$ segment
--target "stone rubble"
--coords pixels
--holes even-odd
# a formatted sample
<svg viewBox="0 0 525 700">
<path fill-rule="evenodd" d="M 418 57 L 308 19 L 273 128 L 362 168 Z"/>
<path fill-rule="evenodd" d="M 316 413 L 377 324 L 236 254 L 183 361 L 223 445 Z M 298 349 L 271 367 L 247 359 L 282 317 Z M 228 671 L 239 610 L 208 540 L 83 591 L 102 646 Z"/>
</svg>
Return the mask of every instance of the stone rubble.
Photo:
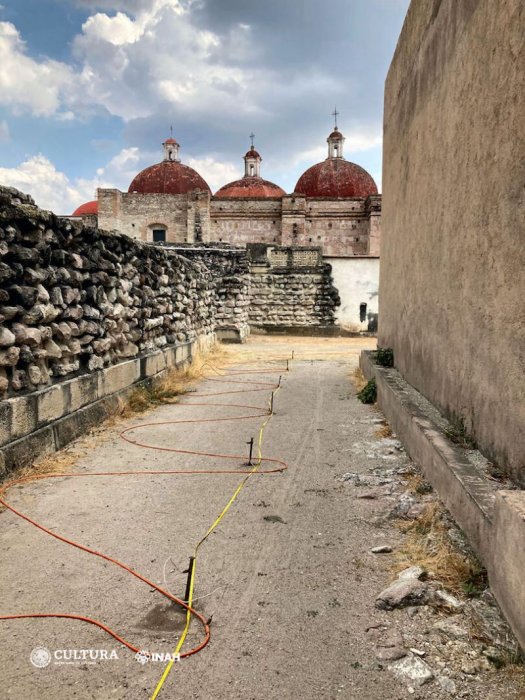
<svg viewBox="0 0 525 700">
<path fill-rule="evenodd" d="M 60 218 L 35 206 L 30 197 L 9 188 L 0 187 L 0 397 L 24 391 L 31 391 L 83 371 L 89 372 L 214 332 L 223 319 L 236 326 L 246 324 L 249 287 L 247 280 L 247 262 L 239 260 L 239 252 L 223 256 L 219 251 L 190 260 L 166 248 L 141 243 L 118 233 L 107 233 L 80 222 Z"/>
<path fill-rule="evenodd" d="M 456 697 L 471 700 L 488 697 L 481 691 L 487 678 L 493 682 L 497 669 L 519 661 L 520 655 L 519 647 L 488 588 L 472 597 L 447 590 L 434 573 L 416 563 L 398 574 L 391 584 L 376 596 L 374 618 L 367 630 L 367 636 L 375 648 L 375 663 L 406 681 L 408 694 L 420 698 L 433 696 L 437 698 Z M 437 494 L 430 493 L 418 467 L 400 450 L 392 467 L 377 466 L 385 451 L 381 444 L 385 440 L 378 437 L 378 446 L 366 441 L 354 446 L 354 451 L 376 462 L 359 473 L 347 473 L 339 478 L 353 498 L 361 498 L 365 487 L 374 485 L 377 498 L 385 503 L 384 513 L 371 520 L 379 535 L 384 527 L 388 533 L 394 518 L 400 522 L 412 519 L 416 521 L 425 516 L 425 510 L 437 502 Z M 445 512 L 443 525 L 445 534 L 458 554 L 468 559 L 473 556 L 463 534 Z M 403 551 L 403 542 L 389 542 L 383 537 L 367 551 L 370 556 Z M 390 491 L 382 494 L 376 485 L 387 479 Z M 506 677 L 502 676 L 500 686 L 505 687 Z M 414 489 L 409 485 L 414 476 Z M 403 477 L 409 477 L 408 485 Z M 386 562 L 395 561 L 387 557 Z"/>
</svg>

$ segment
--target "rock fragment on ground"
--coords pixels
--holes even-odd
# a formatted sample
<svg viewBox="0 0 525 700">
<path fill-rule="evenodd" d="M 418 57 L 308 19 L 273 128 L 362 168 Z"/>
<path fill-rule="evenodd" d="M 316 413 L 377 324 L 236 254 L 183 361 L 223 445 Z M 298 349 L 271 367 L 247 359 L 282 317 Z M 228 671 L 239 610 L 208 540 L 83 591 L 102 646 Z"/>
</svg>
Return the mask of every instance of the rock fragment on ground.
<svg viewBox="0 0 525 700">
<path fill-rule="evenodd" d="M 389 665 L 388 669 L 394 673 L 397 677 L 406 679 L 412 682 L 417 686 L 421 686 L 430 681 L 434 676 L 433 672 L 426 662 L 414 655 L 408 655 L 403 658 L 396 661 Z"/>
<path fill-rule="evenodd" d="M 426 584 L 415 578 L 410 578 L 406 579 L 399 579 L 395 581 L 378 595 L 375 602 L 377 608 L 386 610 L 390 610 L 394 608 L 418 605 L 422 605 L 426 603 L 428 599 L 428 589 Z"/>
</svg>

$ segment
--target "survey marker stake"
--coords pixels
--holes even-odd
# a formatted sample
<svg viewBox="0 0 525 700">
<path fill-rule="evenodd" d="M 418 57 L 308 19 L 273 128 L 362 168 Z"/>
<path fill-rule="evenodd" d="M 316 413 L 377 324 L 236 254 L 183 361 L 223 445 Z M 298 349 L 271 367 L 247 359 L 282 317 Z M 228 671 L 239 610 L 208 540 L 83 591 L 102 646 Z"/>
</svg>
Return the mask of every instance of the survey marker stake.
<svg viewBox="0 0 525 700">
<path fill-rule="evenodd" d="M 184 599 L 184 602 L 189 603 L 191 584 L 192 575 L 195 561 L 195 557 L 191 555 L 190 559 L 189 564 L 187 571 L 183 572 L 188 574 Z"/>
<path fill-rule="evenodd" d="M 249 456 L 247 464 L 244 466 L 253 466 L 252 461 L 253 447 L 254 443 L 254 439 L 253 437 L 245 444 L 249 445 Z"/>
</svg>

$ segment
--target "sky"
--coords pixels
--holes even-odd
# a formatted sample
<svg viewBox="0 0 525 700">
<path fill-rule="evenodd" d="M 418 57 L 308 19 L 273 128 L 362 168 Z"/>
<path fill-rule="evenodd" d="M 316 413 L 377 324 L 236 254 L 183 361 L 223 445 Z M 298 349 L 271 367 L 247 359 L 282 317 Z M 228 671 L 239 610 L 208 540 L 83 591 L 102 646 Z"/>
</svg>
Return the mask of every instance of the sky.
<svg viewBox="0 0 525 700">
<path fill-rule="evenodd" d="M 263 158 L 261 174 L 291 193 L 302 171 L 327 157 L 326 139 L 333 126 L 332 113 L 337 106 L 339 127 L 346 138 L 344 157 L 365 167 L 381 187 L 382 115 L 384 82 L 410 0 L 333 0 L 325 4 L 316 0 L 0 0 L 0 184 L 13 186 L 32 195 L 40 206 L 67 215 L 84 202 L 95 198 L 96 187 L 116 187 L 125 191 L 138 171 L 162 159 L 162 141 L 172 133 L 181 145 L 181 161 L 198 170 L 213 191 L 244 174 L 243 156 L 250 144 L 249 133 L 255 133 L 255 146 Z"/>
</svg>

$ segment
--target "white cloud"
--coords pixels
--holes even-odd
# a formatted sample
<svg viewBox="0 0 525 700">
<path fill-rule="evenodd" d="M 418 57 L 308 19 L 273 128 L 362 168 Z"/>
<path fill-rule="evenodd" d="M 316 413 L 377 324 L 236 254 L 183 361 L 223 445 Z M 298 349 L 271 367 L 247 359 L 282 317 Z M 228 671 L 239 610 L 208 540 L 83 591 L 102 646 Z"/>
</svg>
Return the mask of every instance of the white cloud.
<svg viewBox="0 0 525 700">
<path fill-rule="evenodd" d="M 118 12 L 114 17 L 110 17 L 106 14 L 98 13 L 92 16 L 83 24 L 82 29 L 84 37 L 95 37 L 100 40 L 118 46 L 133 43 L 139 39 L 143 31 L 141 24 L 134 21 L 124 13 Z"/>
<path fill-rule="evenodd" d="M 58 170 L 48 158 L 41 154 L 30 157 L 15 168 L 0 168 L 0 184 L 11 186 L 31 195 L 39 206 L 59 214 L 70 214 L 81 204 L 96 198 L 96 187 L 118 187 L 125 190 L 140 167 L 141 156 L 137 148 L 128 148 L 121 151 L 104 167 L 97 170 L 95 177 L 91 179 L 79 178 L 72 180 L 64 173 Z"/>
<path fill-rule="evenodd" d="M 52 116 L 63 121 L 85 116 L 100 108 L 126 121 L 164 113 L 176 113 L 182 120 L 197 114 L 202 122 L 219 116 L 222 121 L 268 119 L 276 100 L 282 105 L 301 104 L 316 95 L 332 93 L 341 88 L 333 74 L 315 70 L 288 72 L 284 81 L 282 67 L 267 67 L 264 57 L 264 48 L 250 25 L 244 22 L 233 23 L 226 32 L 220 34 L 200 26 L 192 13 L 199 3 L 194 0 L 136 0 L 131 6 L 126 2 L 108 0 L 104 2 L 84 2 L 90 8 L 102 7 L 118 11 L 113 16 L 98 11 L 87 19 L 73 42 L 73 61 L 71 65 L 47 59 L 35 59 L 29 56 L 21 36 L 15 26 L 7 22 L 0 22 L 0 102 L 15 111 L 30 110 L 36 115 Z"/>
<path fill-rule="evenodd" d="M 254 94 L 250 87 L 255 76 L 249 71 L 236 65 L 231 65 L 232 58 L 239 60 L 250 49 L 246 38 L 250 31 L 248 25 L 238 25 L 224 41 L 230 46 L 236 46 L 236 56 L 226 49 L 218 35 L 193 25 L 190 10 L 174 0 L 156 0 L 132 18 L 121 12 L 111 17 L 100 12 L 86 20 L 73 45 L 75 57 L 81 66 L 77 93 L 70 96 L 73 101 L 101 105 L 114 115 L 126 120 L 158 113 L 168 105 L 189 111 L 214 113 L 220 103 L 223 114 L 253 108 Z"/>
<path fill-rule="evenodd" d="M 8 123 L 4 120 L 5 121 L 0 121 L 0 143 L 6 143 L 10 141 L 10 132 Z"/>
<path fill-rule="evenodd" d="M 93 179 L 81 178 L 71 179 L 57 168 L 48 158 L 41 154 L 30 157 L 15 168 L 0 168 L 0 184 L 14 187 L 32 196 L 40 207 L 51 210 L 58 214 L 70 214 L 81 204 L 96 198 L 96 188 L 101 187 L 118 188 L 126 192 L 130 183 L 141 169 L 152 162 L 151 154 L 141 153 L 138 148 L 133 147 L 124 149 L 111 159 L 106 166 L 97 169 Z M 213 192 L 229 182 L 243 176 L 239 168 L 230 162 L 220 162 L 211 157 L 201 158 L 190 158 L 186 163 L 199 172 L 209 185 Z"/>
<path fill-rule="evenodd" d="M 213 193 L 221 187 L 226 184 L 241 177 L 243 173 L 233 164 L 229 162 L 219 162 L 210 157 L 200 159 L 196 158 L 190 158 L 186 163 L 193 168 L 203 177 L 210 187 Z"/>
<path fill-rule="evenodd" d="M 345 130 L 343 134 L 345 138 L 343 155 L 348 160 L 352 160 L 352 154 L 362 152 L 382 145 L 382 130 L 380 125 L 368 128 L 357 127 L 349 131 Z M 328 144 L 298 152 L 293 161 L 294 166 L 307 163 L 312 164 L 317 163 L 325 159 L 328 154 Z"/>
<path fill-rule="evenodd" d="M 73 70 L 65 64 L 55 61 L 46 59 L 40 62 L 34 60 L 26 55 L 26 48 L 16 27 L 8 22 L 0 22 L 0 103 L 11 107 L 14 111 L 29 110 L 37 115 L 48 116 L 53 114 L 60 110 L 64 94 L 73 85 Z"/>
</svg>

